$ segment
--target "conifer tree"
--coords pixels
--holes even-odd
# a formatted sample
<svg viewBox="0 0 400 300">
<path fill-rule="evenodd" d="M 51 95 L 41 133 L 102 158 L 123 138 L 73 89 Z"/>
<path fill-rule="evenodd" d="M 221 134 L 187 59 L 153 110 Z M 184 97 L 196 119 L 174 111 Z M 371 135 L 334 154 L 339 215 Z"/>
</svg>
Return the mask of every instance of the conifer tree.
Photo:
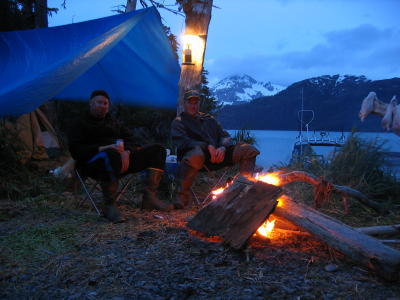
<svg viewBox="0 0 400 300">
<path fill-rule="evenodd" d="M 207 78 L 208 72 L 204 67 L 201 74 L 201 78 L 200 93 L 202 97 L 202 102 L 200 110 L 205 113 L 211 113 L 217 109 L 218 105 L 215 97 L 211 95 L 210 88 L 209 90 L 208 83 L 209 83 Z"/>
</svg>

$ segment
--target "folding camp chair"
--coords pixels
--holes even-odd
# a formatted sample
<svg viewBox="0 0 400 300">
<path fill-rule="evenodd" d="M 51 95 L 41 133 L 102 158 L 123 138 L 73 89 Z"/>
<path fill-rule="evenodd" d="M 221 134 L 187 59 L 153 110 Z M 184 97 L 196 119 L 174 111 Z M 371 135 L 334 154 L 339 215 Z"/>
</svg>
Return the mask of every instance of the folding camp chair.
<svg viewBox="0 0 400 300">
<path fill-rule="evenodd" d="M 85 201 L 89 201 L 96 212 L 100 217 L 101 213 L 96 203 L 98 199 L 99 192 L 102 198 L 102 193 L 101 188 L 99 182 L 89 177 L 83 176 L 79 170 L 75 168 L 75 174 L 86 196 L 80 200 L 77 207 L 81 207 Z M 117 202 L 121 197 L 125 197 L 127 200 L 125 193 L 130 184 L 132 183 L 135 177 L 134 174 L 128 174 L 120 178 L 119 183 L 120 181 L 120 187 L 117 193 L 116 198 Z"/>
</svg>

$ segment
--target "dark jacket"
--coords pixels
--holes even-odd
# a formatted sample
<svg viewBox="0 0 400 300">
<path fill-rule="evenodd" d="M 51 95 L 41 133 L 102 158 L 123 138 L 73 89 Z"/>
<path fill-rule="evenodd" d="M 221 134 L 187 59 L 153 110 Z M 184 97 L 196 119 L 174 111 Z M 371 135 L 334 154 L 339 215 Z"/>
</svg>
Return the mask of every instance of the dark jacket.
<svg viewBox="0 0 400 300">
<path fill-rule="evenodd" d="M 208 145 L 212 145 L 217 148 L 223 146 L 227 147 L 233 144 L 230 136 L 228 132 L 224 130 L 215 118 L 208 114 L 200 113 L 194 117 L 191 116 L 183 112 L 172 122 L 171 131 L 171 136 L 174 143 L 178 149 L 178 155 L 180 158 L 183 154 L 196 146 L 200 146 L 204 150 L 206 150 Z"/>
<path fill-rule="evenodd" d="M 112 115 L 108 114 L 102 119 L 97 119 L 91 116 L 89 112 L 86 112 L 83 117 L 76 122 L 71 128 L 69 135 L 69 147 L 72 157 L 80 163 L 86 162 L 98 153 L 98 147 L 113 144 L 115 143 L 117 139 L 123 139 L 124 141 L 125 149 L 130 149 L 132 153 L 132 150 L 139 145 L 135 144 L 133 136 L 128 129 L 115 119 Z"/>
</svg>

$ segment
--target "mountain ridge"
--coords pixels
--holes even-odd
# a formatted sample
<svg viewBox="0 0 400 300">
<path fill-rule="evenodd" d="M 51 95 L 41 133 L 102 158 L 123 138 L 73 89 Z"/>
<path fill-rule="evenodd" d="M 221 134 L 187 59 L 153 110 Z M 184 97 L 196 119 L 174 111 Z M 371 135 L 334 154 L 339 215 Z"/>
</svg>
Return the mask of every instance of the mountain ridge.
<svg viewBox="0 0 400 300">
<path fill-rule="evenodd" d="M 400 92 L 400 78 L 373 80 L 368 79 L 364 76 L 338 75 L 324 75 L 306 79 L 294 83 L 274 96 L 261 97 L 245 104 L 225 106 L 217 113 L 217 118 L 226 129 L 239 129 L 243 128 L 265 130 L 296 130 L 300 129 L 297 114 L 301 107 L 301 98 L 303 93 L 303 101 L 304 109 L 313 110 L 315 114 L 315 119 L 310 126 L 312 130 L 350 131 L 354 128 L 360 131 L 383 131 L 380 124 L 381 118 L 374 115 L 370 116 L 363 122 L 359 121 L 358 114 L 362 101 L 370 91 L 375 91 L 379 99 L 388 103 L 392 96 Z"/>
<path fill-rule="evenodd" d="M 284 89 L 285 87 L 269 82 L 257 81 L 252 77 L 246 74 L 234 74 L 236 75 L 229 76 L 221 80 L 213 86 L 210 89 L 211 94 L 215 97 L 219 105 L 236 105 L 246 103 L 254 99 L 259 98 L 263 96 L 269 96 L 274 95 Z"/>
</svg>

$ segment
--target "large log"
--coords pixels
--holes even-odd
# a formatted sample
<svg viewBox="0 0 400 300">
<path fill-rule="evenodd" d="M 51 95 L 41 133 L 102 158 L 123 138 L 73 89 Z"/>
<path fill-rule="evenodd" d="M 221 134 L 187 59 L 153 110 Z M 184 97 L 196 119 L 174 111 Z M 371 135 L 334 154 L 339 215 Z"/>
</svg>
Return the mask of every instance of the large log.
<svg viewBox="0 0 400 300">
<path fill-rule="evenodd" d="M 400 224 L 395 224 L 393 225 L 374 226 L 368 227 L 360 227 L 355 229 L 365 234 L 376 236 L 374 235 L 393 235 L 400 234 Z"/>
<path fill-rule="evenodd" d="M 221 196 L 212 201 L 197 213 L 190 221 L 187 226 L 191 229 L 201 232 L 207 236 L 219 236 L 223 238 L 224 243 L 236 249 L 242 248 L 248 240 L 266 220 L 277 204 L 277 200 L 282 193 L 282 189 L 276 186 L 260 182 L 252 182 L 243 177 L 238 177 L 231 186 L 227 188 Z"/>
<path fill-rule="evenodd" d="M 277 216 L 288 220 L 306 230 L 335 249 L 349 257 L 353 261 L 370 269 L 387 280 L 398 280 L 400 269 L 400 251 L 394 249 L 385 245 L 380 241 L 374 238 L 364 234 L 349 226 L 314 209 L 295 202 L 286 196 L 280 198 L 279 203 L 273 214 Z"/>
</svg>

